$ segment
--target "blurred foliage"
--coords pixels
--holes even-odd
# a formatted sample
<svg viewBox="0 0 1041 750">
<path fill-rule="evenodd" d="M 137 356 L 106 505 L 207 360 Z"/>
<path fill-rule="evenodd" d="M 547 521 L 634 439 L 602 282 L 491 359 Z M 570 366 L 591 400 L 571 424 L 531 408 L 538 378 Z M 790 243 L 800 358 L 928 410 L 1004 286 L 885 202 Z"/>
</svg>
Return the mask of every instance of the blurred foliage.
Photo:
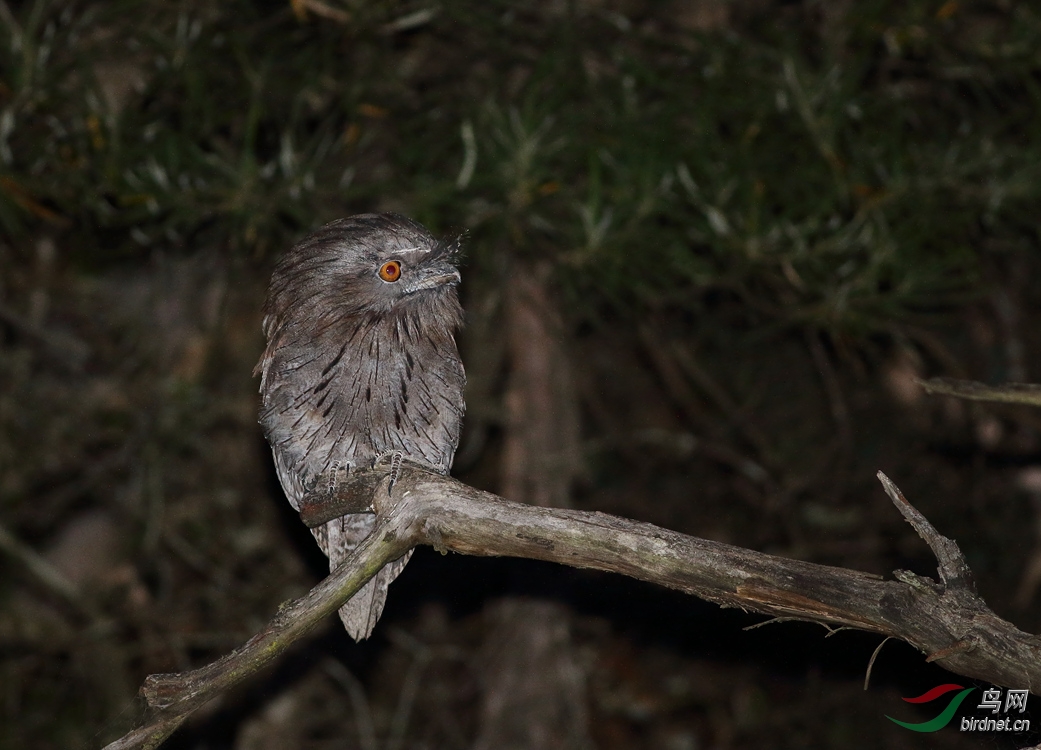
<svg viewBox="0 0 1041 750">
<path fill-rule="evenodd" d="M 875 2 L 825 9 L 740 5 L 716 29 L 676 3 L 668 13 L 576 2 L 530 8 L 504 2 L 428 7 L 397 2 L 319 4 L 320 16 L 303 3 L 119 1 L 59 3 L 39 0 L 3 7 L 0 29 L 0 223 L 9 239 L 49 224 L 76 235 L 80 261 L 92 267 L 157 246 L 264 254 L 280 248 L 306 228 L 344 213 L 376 207 L 402 209 L 443 231 L 465 227 L 476 235 L 475 255 L 507 242 L 519 251 L 546 257 L 579 295 L 698 309 L 700 290 L 725 289 L 768 318 L 870 332 L 897 318 L 935 310 L 968 290 L 983 250 L 1036 242 L 1032 219 L 1041 188 L 1041 135 L 1031 123 L 1037 107 L 1041 19 L 1028 3 Z"/>
<path fill-rule="evenodd" d="M 465 231 L 468 397 L 463 480 L 494 487 L 502 418 L 504 291 L 518 263 L 553 283 L 582 421 L 584 472 L 575 503 L 769 551 L 881 573 L 928 557 L 872 481 L 881 466 L 944 532 L 960 540 L 994 609 L 1036 614 L 1040 550 L 1026 478 L 1041 426 L 1024 414 L 924 400 L 913 378 L 934 373 L 992 381 L 1037 372 L 1040 297 L 1037 211 L 1041 190 L 1041 14 L 1027 1 L 560 0 L 433 4 L 396 0 L 61 0 L 0 1 L 0 525 L 76 581 L 86 614 L 64 604 L 11 553 L 0 559 L 0 748 L 94 746 L 98 731 L 115 737 L 141 676 L 208 661 L 241 642 L 285 599 L 305 591 L 324 566 L 307 532 L 287 519 L 256 424 L 256 383 L 248 375 L 260 348 L 259 313 L 268 261 L 312 226 L 356 211 L 399 210 L 446 236 Z M 783 666 L 708 667 L 712 656 L 667 653 L 655 667 L 636 639 L 593 625 L 585 637 L 623 697 L 590 680 L 601 747 L 655 747 L 670 721 L 695 744 L 813 746 L 805 727 L 877 738 L 884 708 L 861 702 L 861 659 L 851 680 L 810 678 L 799 653 Z M 444 604 L 498 588 L 429 579 L 415 562 L 407 574 L 425 585 L 422 616 L 388 614 L 377 642 L 349 650 L 382 732 L 400 691 L 407 637 L 471 654 L 481 639 L 479 616 L 464 622 Z M 476 705 L 457 664 L 430 673 L 415 722 L 436 746 L 466 747 Z M 341 747 L 354 719 L 326 654 L 299 689 L 314 692 L 290 723 L 304 735 Z M 651 721 L 627 691 L 640 663 L 660 690 L 670 669 L 693 685 L 664 700 Z M 703 627 L 670 611 L 655 620 L 691 633 Z M 763 651 L 788 654 L 788 630 Z M 624 601 L 612 624 L 640 609 Z M 86 563 L 67 550 L 101 551 Z M 413 629 L 396 647 L 381 638 Z"/>
</svg>

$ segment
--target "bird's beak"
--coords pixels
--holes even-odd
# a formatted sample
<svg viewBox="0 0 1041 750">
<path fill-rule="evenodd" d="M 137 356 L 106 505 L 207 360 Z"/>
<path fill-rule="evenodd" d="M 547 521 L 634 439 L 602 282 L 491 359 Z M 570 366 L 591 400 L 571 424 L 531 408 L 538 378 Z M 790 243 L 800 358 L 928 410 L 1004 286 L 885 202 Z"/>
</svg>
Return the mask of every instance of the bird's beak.
<svg viewBox="0 0 1041 750">
<path fill-rule="evenodd" d="M 452 265 L 448 263 L 433 263 L 422 268 L 407 280 L 406 293 L 410 294 L 420 291 L 448 285 L 454 286 L 460 282 L 461 278 L 459 271 Z"/>
</svg>

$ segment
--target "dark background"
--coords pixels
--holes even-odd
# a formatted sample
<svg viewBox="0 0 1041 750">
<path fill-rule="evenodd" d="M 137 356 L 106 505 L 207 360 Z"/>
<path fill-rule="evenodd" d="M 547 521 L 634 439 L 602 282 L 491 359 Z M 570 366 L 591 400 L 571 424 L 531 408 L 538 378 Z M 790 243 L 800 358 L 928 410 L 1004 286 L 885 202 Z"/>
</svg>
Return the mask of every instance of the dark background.
<svg viewBox="0 0 1041 750">
<path fill-rule="evenodd" d="M 392 209 L 416 218 L 442 237 L 465 236 L 463 352 L 469 375 L 467 426 L 453 472 L 465 481 L 520 500 L 614 513 L 775 554 L 888 575 L 896 567 L 934 576 L 935 562 L 873 478 L 883 469 L 942 533 L 959 541 L 993 610 L 1026 631 L 1038 631 L 1041 572 L 1041 414 L 1025 407 L 989 406 L 925 396 L 913 379 L 941 375 L 995 382 L 1040 380 L 1041 15 L 1031 2 L 787 2 L 752 0 L 419 3 L 378 0 L 19 2 L 0 2 L 0 748 L 92 748 L 121 735 L 139 714 L 135 694 L 145 675 L 203 665 L 247 640 L 284 600 L 301 595 L 325 574 L 324 559 L 283 498 L 256 422 L 260 309 L 274 257 L 317 224 L 350 213 Z M 396 584 L 372 640 L 355 646 L 334 622 L 259 678 L 201 711 L 169 745 L 178 748 L 470 748 L 491 730 L 483 707 L 518 663 L 506 645 L 553 632 L 552 668 L 528 670 L 551 696 L 566 666 L 577 746 L 605 748 L 1015 747 L 1039 740 L 944 731 L 917 736 L 883 717 L 925 722 L 939 710 L 901 702 L 945 681 L 970 685 L 897 641 L 881 649 L 866 693 L 863 674 L 880 637 L 794 622 L 743 630 L 764 620 L 624 579 L 522 561 L 472 559 L 420 550 Z"/>
</svg>

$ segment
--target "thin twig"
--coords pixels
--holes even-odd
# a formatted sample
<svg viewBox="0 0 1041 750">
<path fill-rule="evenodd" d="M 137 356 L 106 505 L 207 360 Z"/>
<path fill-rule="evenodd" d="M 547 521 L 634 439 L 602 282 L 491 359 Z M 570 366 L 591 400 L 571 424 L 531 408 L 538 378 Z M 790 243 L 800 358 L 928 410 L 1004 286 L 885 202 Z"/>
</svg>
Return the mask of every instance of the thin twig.
<svg viewBox="0 0 1041 750">
<path fill-rule="evenodd" d="M 892 639 L 892 635 L 882 640 L 873 652 L 869 660 L 866 671 L 864 681 L 864 691 L 868 690 L 870 679 L 874 664 L 885 643 Z"/>
</svg>

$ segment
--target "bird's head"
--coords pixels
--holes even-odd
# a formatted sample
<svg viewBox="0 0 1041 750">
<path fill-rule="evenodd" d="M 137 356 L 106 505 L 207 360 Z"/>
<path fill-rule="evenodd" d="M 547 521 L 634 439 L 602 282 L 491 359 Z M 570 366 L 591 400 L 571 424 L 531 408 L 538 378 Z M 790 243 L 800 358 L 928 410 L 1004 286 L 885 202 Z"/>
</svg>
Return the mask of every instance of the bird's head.
<svg viewBox="0 0 1041 750">
<path fill-rule="evenodd" d="M 397 316 L 407 316 L 420 324 L 441 323 L 450 330 L 458 325 L 461 313 L 455 288 L 461 279 L 456 265 L 459 243 L 438 241 L 421 225 L 398 214 L 361 214 L 326 224 L 294 246 L 280 261 L 274 271 L 265 312 L 265 330 L 268 334 L 295 321 L 334 322 L 361 317 L 368 320 L 392 319 Z"/>
</svg>

